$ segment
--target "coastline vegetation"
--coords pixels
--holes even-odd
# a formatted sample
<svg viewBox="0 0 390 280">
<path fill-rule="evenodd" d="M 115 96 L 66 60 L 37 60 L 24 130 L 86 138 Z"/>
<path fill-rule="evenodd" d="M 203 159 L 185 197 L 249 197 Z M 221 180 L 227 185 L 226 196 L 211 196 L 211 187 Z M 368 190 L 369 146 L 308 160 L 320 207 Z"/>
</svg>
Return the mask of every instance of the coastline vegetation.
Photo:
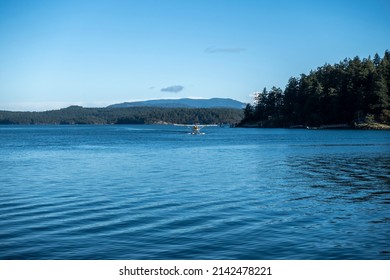
<svg viewBox="0 0 390 280">
<path fill-rule="evenodd" d="M 144 124 L 154 124 L 181 123 L 185 124 L 202 123 L 206 124 L 225 123 L 234 124 L 239 122 L 243 117 L 242 109 L 218 108 L 197 109 L 191 108 L 169 108 L 147 107 L 115 108 L 85 108 L 78 106 L 70 106 L 70 107 L 58 110 L 54 110 L 41 112 L 24 112 L 0 111 L 0 124 L 17 125 L 50 124 Z"/>
<path fill-rule="evenodd" d="M 346 59 L 337 64 L 332 65 L 326 64 L 307 74 L 302 74 L 298 77 L 291 77 L 284 90 L 274 87 L 269 90 L 265 89 L 261 92 L 255 93 L 254 104 L 248 104 L 244 110 L 244 117 L 238 126 L 251 127 L 258 127 L 327 128 L 343 128 L 352 127 L 364 129 L 390 129 L 390 52 L 386 51 L 382 59 L 377 53 L 373 58 L 369 57 L 362 59 L 358 57 L 351 59 Z"/>
</svg>

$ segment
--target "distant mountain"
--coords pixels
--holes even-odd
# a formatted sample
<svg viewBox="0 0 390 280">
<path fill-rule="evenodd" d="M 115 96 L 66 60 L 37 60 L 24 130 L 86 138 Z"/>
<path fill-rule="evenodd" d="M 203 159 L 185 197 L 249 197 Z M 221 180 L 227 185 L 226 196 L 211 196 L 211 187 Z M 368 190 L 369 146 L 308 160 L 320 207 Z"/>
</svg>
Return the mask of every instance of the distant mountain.
<svg viewBox="0 0 390 280">
<path fill-rule="evenodd" d="M 143 101 L 131 102 L 126 102 L 118 104 L 109 105 L 108 108 L 117 108 L 140 107 L 149 107 L 172 108 L 229 108 L 240 109 L 245 108 L 246 104 L 233 99 L 225 98 L 200 99 L 181 98 L 183 99 L 164 99 Z"/>
</svg>

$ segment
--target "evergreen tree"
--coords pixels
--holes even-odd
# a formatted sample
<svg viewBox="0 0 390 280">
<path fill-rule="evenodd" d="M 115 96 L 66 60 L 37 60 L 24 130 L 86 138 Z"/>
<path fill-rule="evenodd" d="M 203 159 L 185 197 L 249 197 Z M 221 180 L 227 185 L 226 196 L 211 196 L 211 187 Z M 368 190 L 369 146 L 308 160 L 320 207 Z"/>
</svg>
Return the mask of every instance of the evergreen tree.
<svg viewBox="0 0 390 280">
<path fill-rule="evenodd" d="M 301 74 L 300 78 L 290 77 L 284 91 L 274 87 L 268 92 L 265 87 L 262 92 L 255 95 L 254 113 L 249 107 L 243 114 L 249 119 L 262 125 L 273 126 L 307 125 L 314 126 L 330 124 L 352 123 L 361 121 L 365 116 L 369 115 L 371 119 L 390 124 L 390 52 L 386 51 L 382 59 L 377 53 L 373 58 L 361 59 L 357 56 L 352 59 L 345 59 L 339 63 L 332 65 L 326 64 L 307 74 Z"/>
</svg>

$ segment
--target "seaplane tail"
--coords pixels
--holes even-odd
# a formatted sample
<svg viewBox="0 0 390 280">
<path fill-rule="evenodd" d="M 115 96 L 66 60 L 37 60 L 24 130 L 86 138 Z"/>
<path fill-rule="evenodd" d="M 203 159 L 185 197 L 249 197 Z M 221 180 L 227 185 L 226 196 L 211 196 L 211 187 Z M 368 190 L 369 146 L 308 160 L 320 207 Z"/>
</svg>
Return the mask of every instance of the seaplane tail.
<svg viewBox="0 0 390 280">
<path fill-rule="evenodd" d="M 191 129 L 191 133 L 189 134 L 196 135 L 202 135 L 206 133 L 201 132 L 201 129 L 205 127 L 212 126 L 218 126 L 213 124 L 212 125 L 208 125 L 194 124 L 190 125 L 184 124 L 173 124 L 176 126 L 184 126 Z"/>
</svg>

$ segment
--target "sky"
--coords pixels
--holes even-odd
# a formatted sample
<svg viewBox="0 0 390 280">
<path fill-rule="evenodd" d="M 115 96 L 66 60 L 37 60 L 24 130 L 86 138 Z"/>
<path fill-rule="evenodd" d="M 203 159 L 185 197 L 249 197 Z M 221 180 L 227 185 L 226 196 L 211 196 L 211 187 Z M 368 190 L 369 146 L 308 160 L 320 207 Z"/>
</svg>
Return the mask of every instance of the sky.
<svg viewBox="0 0 390 280">
<path fill-rule="evenodd" d="M 29 111 L 39 111 L 63 108 L 72 105 L 88 107 L 102 107 L 112 104 L 131 101 L 187 97 L 194 98 L 231 98 L 248 103 L 253 93 L 274 86 L 284 89 L 290 77 L 295 77 L 328 63 L 335 64 L 346 58 L 373 56 L 376 52 L 382 57 L 384 52 L 390 48 L 390 0 L 349 1 L 343 0 L 310 1 L 254 0 L 92 0 L 41 1 L 27 0 L 0 0 L 0 110 Z"/>
</svg>

